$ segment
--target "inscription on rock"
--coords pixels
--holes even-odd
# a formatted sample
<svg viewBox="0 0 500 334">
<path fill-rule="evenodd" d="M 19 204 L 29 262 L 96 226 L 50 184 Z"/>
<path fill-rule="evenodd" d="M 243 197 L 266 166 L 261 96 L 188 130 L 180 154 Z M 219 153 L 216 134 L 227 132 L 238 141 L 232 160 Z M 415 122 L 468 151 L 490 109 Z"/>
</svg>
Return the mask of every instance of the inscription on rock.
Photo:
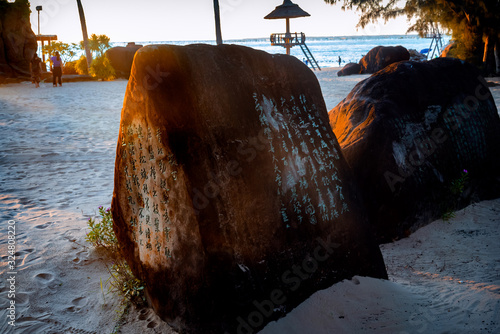
<svg viewBox="0 0 500 334">
<path fill-rule="evenodd" d="M 176 181 L 177 165 L 173 156 L 165 154 L 165 150 L 161 143 L 161 131 L 157 129 L 152 129 L 144 124 L 122 124 L 121 134 L 127 134 L 122 137 L 122 148 L 123 159 L 127 161 L 124 167 L 124 174 L 126 178 L 126 189 L 128 202 L 132 213 L 129 222 L 129 228 L 134 241 L 139 243 L 139 253 L 141 257 L 147 264 L 154 265 L 151 260 L 157 261 L 161 259 L 165 260 L 171 257 L 170 244 L 170 226 L 171 222 L 168 211 L 168 194 L 172 185 Z M 152 257 L 151 251 L 155 253 Z"/>
<path fill-rule="evenodd" d="M 289 228 L 291 224 L 301 224 L 304 220 L 311 224 L 315 224 L 320 220 L 325 223 L 334 220 L 349 209 L 342 192 L 342 183 L 338 176 L 338 171 L 334 163 L 340 159 L 338 152 L 335 148 L 336 142 L 329 131 L 329 127 L 320 117 L 315 105 L 308 106 L 305 95 L 300 95 L 297 100 L 293 95 L 288 101 L 282 97 L 279 102 L 262 95 L 254 94 L 255 108 L 258 114 L 263 136 L 268 142 L 268 151 L 272 156 L 272 164 L 277 191 L 276 195 L 280 201 L 282 221 Z M 313 192 L 318 197 L 318 203 L 312 203 L 309 193 Z M 334 190 L 329 187 L 335 185 Z"/>
</svg>

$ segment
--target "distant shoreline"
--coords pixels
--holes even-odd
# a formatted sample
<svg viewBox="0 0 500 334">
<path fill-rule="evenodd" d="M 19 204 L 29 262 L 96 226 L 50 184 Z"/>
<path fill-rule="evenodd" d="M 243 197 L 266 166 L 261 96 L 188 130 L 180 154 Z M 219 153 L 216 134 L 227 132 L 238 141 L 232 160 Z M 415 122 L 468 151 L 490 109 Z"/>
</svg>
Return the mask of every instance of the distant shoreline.
<svg viewBox="0 0 500 334">
<path fill-rule="evenodd" d="M 334 36 L 315 36 L 307 37 L 307 40 L 311 41 L 326 40 L 333 40 L 356 39 L 372 39 L 389 38 L 412 39 L 416 38 L 427 39 L 422 37 L 417 34 L 401 34 L 389 35 L 356 35 Z M 135 41 L 136 44 L 144 44 L 153 43 L 151 44 L 166 43 L 199 43 L 216 44 L 216 40 L 184 40 L 168 40 L 160 41 L 162 40 L 152 41 Z M 224 44 L 229 44 L 235 42 L 256 42 L 269 41 L 269 37 L 256 37 L 254 38 L 230 39 L 224 40 Z M 112 44 L 126 44 L 132 41 L 119 41 L 117 42 L 113 42 Z M 452 37 L 447 35 L 442 35 L 446 37 Z"/>
</svg>

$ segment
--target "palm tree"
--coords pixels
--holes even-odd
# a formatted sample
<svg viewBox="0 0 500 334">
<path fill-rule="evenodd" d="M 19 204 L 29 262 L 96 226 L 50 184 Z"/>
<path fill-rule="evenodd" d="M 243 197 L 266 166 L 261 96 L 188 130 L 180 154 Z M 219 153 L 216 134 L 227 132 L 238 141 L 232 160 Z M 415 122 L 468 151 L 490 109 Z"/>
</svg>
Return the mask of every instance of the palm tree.
<svg viewBox="0 0 500 334">
<path fill-rule="evenodd" d="M 92 61 L 92 55 L 89 47 L 88 36 L 85 17 L 82 4 L 81 5 L 81 0 L 77 0 L 77 3 L 80 19 L 82 29 L 83 39 L 83 44 L 85 49 L 87 62 L 88 69 L 90 69 L 90 65 Z"/>
<path fill-rule="evenodd" d="M 215 19 L 216 31 L 216 35 L 217 45 L 219 45 L 223 44 L 221 31 L 220 16 L 219 0 L 214 0 L 214 5 Z"/>
</svg>

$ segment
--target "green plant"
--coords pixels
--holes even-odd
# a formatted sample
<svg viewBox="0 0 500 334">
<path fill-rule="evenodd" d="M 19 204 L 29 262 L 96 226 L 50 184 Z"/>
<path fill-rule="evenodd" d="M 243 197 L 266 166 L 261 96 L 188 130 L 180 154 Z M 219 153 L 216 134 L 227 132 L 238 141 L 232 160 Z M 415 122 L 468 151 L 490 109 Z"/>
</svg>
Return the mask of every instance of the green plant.
<svg viewBox="0 0 500 334">
<path fill-rule="evenodd" d="M 448 221 L 455 217 L 455 213 L 456 203 L 460 198 L 465 188 L 467 181 L 468 183 L 469 177 L 468 170 L 464 169 L 458 178 L 451 182 L 449 189 L 451 195 L 451 199 L 449 204 L 444 211 L 442 218 L 444 221 Z"/>
<path fill-rule="evenodd" d="M 456 216 L 454 211 L 452 209 L 448 209 L 448 210 L 444 212 L 442 216 L 442 220 L 448 222 Z"/>
<path fill-rule="evenodd" d="M 135 277 L 127 263 L 120 257 L 115 263 L 107 267 L 109 272 L 111 275 L 107 282 L 110 286 L 109 291 L 115 293 L 122 295 L 126 299 L 139 306 L 145 305 L 146 301 L 144 293 L 145 285 L 141 280 Z"/>
<path fill-rule="evenodd" d="M 113 229 L 113 221 L 111 211 L 109 207 L 106 211 L 102 205 L 98 208 L 100 219 L 90 218 L 89 217 L 88 224 L 90 231 L 86 236 L 86 240 L 94 246 L 97 247 L 103 247 L 110 250 L 114 253 L 118 252 L 118 242 Z"/>
<path fill-rule="evenodd" d="M 107 80 L 111 80 L 115 78 L 115 71 L 111 65 L 111 64 L 108 58 L 104 55 L 97 57 L 92 61 L 90 68 L 90 75 L 91 75 L 98 78 L 98 79 Z"/>
<path fill-rule="evenodd" d="M 465 168 L 461 173 L 461 176 L 457 179 L 451 183 L 451 185 L 450 190 L 452 194 L 458 196 L 462 194 L 464 190 L 466 184 L 469 178 L 469 176 L 468 172 Z"/>
<path fill-rule="evenodd" d="M 102 278 L 100 278 L 100 285 L 101 291 L 103 298 L 104 303 L 106 303 L 106 301 L 104 291 L 102 280 Z"/>
<path fill-rule="evenodd" d="M 106 282 L 108 285 L 108 292 L 121 295 L 123 298 L 122 303 L 130 302 L 140 306 L 144 305 L 146 301 L 144 293 L 145 283 L 135 277 L 127 263 L 119 251 L 119 244 L 113 229 L 113 220 L 110 208 L 105 209 L 101 205 L 98 209 L 100 218 L 88 218 L 88 226 L 90 230 L 87 234 L 85 240 L 97 248 L 101 248 L 107 251 L 111 259 L 111 263 L 105 263 L 107 270 L 111 275 Z M 103 290 L 103 285 L 101 279 L 101 290 Z"/>
<path fill-rule="evenodd" d="M 76 61 L 70 61 L 72 62 L 68 62 L 64 63 L 63 72 L 65 74 L 78 74 L 78 72 L 76 66 Z"/>
<path fill-rule="evenodd" d="M 79 60 L 76 61 L 75 65 L 77 73 L 81 75 L 88 75 L 87 61 L 85 56 L 82 55 Z"/>
</svg>

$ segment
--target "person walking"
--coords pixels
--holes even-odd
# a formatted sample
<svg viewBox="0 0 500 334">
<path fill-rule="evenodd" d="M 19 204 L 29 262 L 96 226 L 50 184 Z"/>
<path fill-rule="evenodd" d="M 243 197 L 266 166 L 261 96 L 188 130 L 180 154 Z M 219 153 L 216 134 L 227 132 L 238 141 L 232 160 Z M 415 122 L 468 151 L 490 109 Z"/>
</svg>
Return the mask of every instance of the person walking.
<svg viewBox="0 0 500 334">
<path fill-rule="evenodd" d="M 36 52 L 35 52 L 30 62 L 30 70 L 32 78 L 33 83 L 34 83 L 36 88 L 39 88 L 40 79 L 41 75 L 42 68 L 41 66 L 42 62 L 40 58 L 38 56 Z"/>
<path fill-rule="evenodd" d="M 59 84 L 59 86 L 62 86 L 62 60 L 61 60 L 59 52 L 56 51 L 54 56 L 50 58 L 52 62 L 53 83 L 53 87 L 57 87 L 57 81 Z"/>
<path fill-rule="evenodd" d="M 339 68 L 341 65 L 342 60 L 340 56 L 338 58 Z"/>
</svg>

